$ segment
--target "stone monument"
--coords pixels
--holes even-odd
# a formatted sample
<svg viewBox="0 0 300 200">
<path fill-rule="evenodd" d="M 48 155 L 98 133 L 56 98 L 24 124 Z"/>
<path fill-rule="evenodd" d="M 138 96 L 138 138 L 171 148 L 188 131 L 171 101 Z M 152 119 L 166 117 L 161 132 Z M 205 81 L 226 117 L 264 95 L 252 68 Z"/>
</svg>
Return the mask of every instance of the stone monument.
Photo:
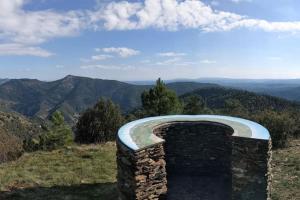
<svg viewBox="0 0 300 200">
<path fill-rule="evenodd" d="M 120 128 L 117 139 L 118 188 L 120 200 L 160 200 L 164 199 L 171 200 L 230 200 L 268 200 L 270 193 L 270 181 L 271 140 L 268 130 L 255 122 L 235 117 L 212 115 L 172 115 L 146 118 L 131 122 Z"/>
</svg>

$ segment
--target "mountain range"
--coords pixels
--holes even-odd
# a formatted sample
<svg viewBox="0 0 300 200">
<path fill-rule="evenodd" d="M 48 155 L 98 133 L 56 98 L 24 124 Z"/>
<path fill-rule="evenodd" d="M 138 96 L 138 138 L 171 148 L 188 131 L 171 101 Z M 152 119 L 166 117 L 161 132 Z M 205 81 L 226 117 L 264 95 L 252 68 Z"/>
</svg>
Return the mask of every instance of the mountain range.
<svg viewBox="0 0 300 200">
<path fill-rule="evenodd" d="M 242 79 L 220 78 L 200 78 L 196 79 L 182 79 L 166 80 L 165 83 L 182 82 L 187 82 L 208 83 L 215 84 L 223 86 L 232 88 L 245 90 L 262 94 L 266 94 L 269 95 L 283 98 L 294 101 L 300 101 L 300 79 Z M 154 81 L 133 81 L 129 83 L 141 85 L 154 84 Z"/>
<path fill-rule="evenodd" d="M 111 98 L 115 103 L 119 104 L 123 112 L 127 112 L 141 105 L 140 96 L 143 91 L 153 86 L 149 85 L 136 85 L 113 80 L 94 79 L 90 78 L 73 76 L 69 75 L 62 79 L 55 81 L 47 82 L 34 79 L 12 79 L 0 85 L 0 109 L 6 111 L 14 111 L 22 114 L 26 116 L 47 119 L 54 111 L 59 110 L 63 113 L 68 122 L 74 122 L 78 116 L 78 114 L 96 103 L 99 98 L 102 97 Z M 191 82 L 175 82 L 167 84 L 167 87 L 173 90 L 179 95 L 201 88 L 218 86 L 216 84 L 212 84 Z"/>
<path fill-rule="evenodd" d="M 31 118 L 46 119 L 50 117 L 55 110 L 60 110 L 64 115 L 66 120 L 73 125 L 81 112 L 95 104 L 101 97 L 112 99 L 115 103 L 119 104 L 124 114 L 142 105 L 140 98 L 142 92 L 154 86 L 150 84 L 132 83 L 128 83 L 112 80 L 95 79 L 68 75 L 61 80 L 51 81 L 42 81 L 35 79 L 13 79 L 0 81 L 0 110 L 8 112 L 14 111 Z M 277 81 L 248 80 L 226 79 L 204 79 L 190 80 L 167 81 L 167 87 L 175 91 L 178 96 L 198 95 L 204 98 L 209 107 L 216 108 L 224 106 L 226 99 L 239 99 L 243 105 L 251 110 L 263 106 L 268 106 L 275 109 L 297 105 L 284 99 L 267 96 L 271 95 L 293 100 L 300 100 L 300 80 L 298 85 L 298 81 L 286 81 L 282 83 Z"/>
</svg>

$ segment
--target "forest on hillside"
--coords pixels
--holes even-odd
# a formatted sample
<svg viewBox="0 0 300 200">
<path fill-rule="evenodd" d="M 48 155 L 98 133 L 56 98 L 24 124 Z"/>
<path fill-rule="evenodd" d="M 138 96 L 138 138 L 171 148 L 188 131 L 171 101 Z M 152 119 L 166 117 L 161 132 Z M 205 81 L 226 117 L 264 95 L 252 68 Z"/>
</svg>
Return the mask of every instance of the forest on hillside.
<svg viewBox="0 0 300 200">
<path fill-rule="evenodd" d="M 144 90 L 136 101 L 140 101 L 142 106 L 137 106 L 129 111 L 122 110 L 120 106 L 109 98 L 102 97 L 95 105 L 82 112 L 76 124 L 72 127 L 68 124 L 59 108 L 46 121 L 35 118 L 29 119 L 17 113 L 0 112 L 0 135 L 2 143 L 1 160 L 4 161 L 14 159 L 19 156 L 25 151 L 33 151 L 43 149 L 53 149 L 68 143 L 72 140 L 72 130 L 74 133 L 74 141 L 81 143 L 96 143 L 110 141 L 115 139 L 118 128 L 127 122 L 137 119 L 151 116 L 177 114 L 212 114 L 236 116 L 259 122 L 270 130 L 274 148 L 285 147 L 289 139 L 300 137 L 300 107 L 297 103 L 275 97 L 234 89 L 217 86 L 209 86 L 201 87 L 192 91 L 179 95 L 168 87 L 162 80 L 158 79 L 154 87 Z M 180 90 L 188 90 L 183 88 L 181 83 Z M 65 134 L 70 135 L 65 138 Z"/>
</svg>

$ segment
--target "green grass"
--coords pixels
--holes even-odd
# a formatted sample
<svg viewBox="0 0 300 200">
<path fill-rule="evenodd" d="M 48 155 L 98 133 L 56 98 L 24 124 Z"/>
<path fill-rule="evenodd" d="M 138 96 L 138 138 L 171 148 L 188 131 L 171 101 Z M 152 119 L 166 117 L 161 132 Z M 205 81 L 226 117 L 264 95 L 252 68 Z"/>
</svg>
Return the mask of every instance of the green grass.
<svg viewBox="0 0 300 200">
<path fill-rule="evenodd" d="M 108 143 L 103 145 L 94 145 L 74 146 L 50 152 L 37 152 L 23 155 L 18 161 L 0 164 L 0 199 L 11 200 L 108 200 L 117 200 L 116 177 L 116 156 L 115 158 L 116 146 L 112 143 Z M 274 175 L 273 180 L 272 200 L 300 200 L 300 140 L 294 140 L 287 149 L 277 150 L 273 152 L 273 171 Z"/>
<path fill-rule="evenodd" d="M 41 151 L 29 154 L 25 154 L 17 161 L 0 165 L 0 199 L 24 199 L 37 200 L 41 199 L 46 200 L 60 200 L 62 199 L 67 200 L 72 199 L 89 200 L 98 199 L 108 200 L 117 199 L 116 186 L 116 178 L 115 145 L 111 142 L 104 145 L 78 146 L 74 146 L 50 152 L 45 152 Z"/>
</svg>

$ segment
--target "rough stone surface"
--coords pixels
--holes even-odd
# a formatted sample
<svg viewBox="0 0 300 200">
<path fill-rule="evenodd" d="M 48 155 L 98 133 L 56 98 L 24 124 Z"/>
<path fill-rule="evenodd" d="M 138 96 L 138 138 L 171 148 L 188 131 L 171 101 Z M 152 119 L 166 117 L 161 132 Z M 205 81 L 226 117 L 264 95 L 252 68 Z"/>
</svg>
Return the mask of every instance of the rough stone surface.
<svg viewBox="0 0 300 200">
<path fill-rule="evenodd" d="M 270 191 L 271 171 L 269 162 L 271 157 L 271 142 L 267 140 L 252 139 L 239 137 L 231 137 L 233 130 L 229 127 L 221 124 L 208 122 L 176 122 L 172 123 L 166 123 L 156 127 L 153 131 L 157 136 L 165 139 L 165 143 L 158 144 L 138 151 L 133 151 L 117 140 L 118 186 L 120 200 L 161 200 L 165 199 L 172 200 L 182 199 L 187 200 L 227 200 L 231 199 L 238 200 L 266 200 Z"/>
<path fill-rule="evenodd" d="M 203 175 L 219 175 L 230 174 L 230 170 L 231 162 L 230 164 L 231 150 L 231 135 L 233 130 L 229 127 L 216 123 L 214 124 L 202 122 L 181 122 L 177 123 L 173 123 L 162 126 L 154 130 L 154 134 L 159 135 L 167 141 L 164 145 L 166 156 L 167 169 L 168 175 Z"/>
<path fill-rule="evenodd" d="M 119 195 L 120 199 L 124 200 L 159 199 L 164 199 L 167 191 L 166 182 L 167 184 L 166 172 L 163 145 L 159 144 L 137 152 L 134 152 L 123 145 L 119 143 L 117 153 L 118 175 L 117 174 L 118 181 Z"/>
<path fill-rule="evenodd" d="M 231 159 L 232 177 L 232 191 L 233 199 L 252 200 L 254 199 L 259 200 L 266 200 L 268 197 L 268 179 L 269 163 L 268 165 L 269 157 L 269 141 L 263 140 L 259 140 L 248 138 L 233 138 L 232 143 L 232 155 Z"/>
</svg>

